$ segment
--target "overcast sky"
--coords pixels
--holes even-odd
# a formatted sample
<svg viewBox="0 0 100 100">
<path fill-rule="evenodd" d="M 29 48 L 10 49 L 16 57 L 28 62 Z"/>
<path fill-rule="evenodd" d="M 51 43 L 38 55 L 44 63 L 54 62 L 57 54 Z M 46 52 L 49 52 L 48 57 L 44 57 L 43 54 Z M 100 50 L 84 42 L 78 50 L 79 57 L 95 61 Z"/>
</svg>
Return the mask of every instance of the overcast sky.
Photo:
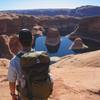
<svg viewBox="0 0 100 100">
<path fill-rule="evenodd" d="M 38 9 L 53 8 L 74 8 L 79 7 L 85 5 L 93 5 L 100 6 L 100 0 L 0 0 L 0 10 L 8 10 L 23 9 Z"/>
</svg>

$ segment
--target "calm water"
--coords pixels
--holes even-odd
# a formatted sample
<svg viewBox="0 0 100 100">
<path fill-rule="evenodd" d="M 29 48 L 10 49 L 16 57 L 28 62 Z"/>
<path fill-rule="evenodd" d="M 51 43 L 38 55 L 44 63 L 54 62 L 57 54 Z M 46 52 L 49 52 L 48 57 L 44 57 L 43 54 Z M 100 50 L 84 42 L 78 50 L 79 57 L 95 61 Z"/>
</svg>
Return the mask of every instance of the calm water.
<svg viewBox="0 0 100 100">
<path fill-rule="evenodd" d="M 71 54 L 75 54 L 75 52 L 71 50 L 68 49 L 72 43 L 72 41 L 66 37 L 61 37 L 61 39 L 59 40 L 61 40 L 59 48 L 57 52 L 55 53 L 50 53 L 47 48 L 45 44 L 46 37 L 44 36 L 40 36 L 42 37 L 38 37 L 36 40 L 35 47 L 33 48 L 37 51 L 47 51 L 49 55 L 49 56 L 53 57 L 54 56 L 61 57 L 65 55 Z"/>
</svg>

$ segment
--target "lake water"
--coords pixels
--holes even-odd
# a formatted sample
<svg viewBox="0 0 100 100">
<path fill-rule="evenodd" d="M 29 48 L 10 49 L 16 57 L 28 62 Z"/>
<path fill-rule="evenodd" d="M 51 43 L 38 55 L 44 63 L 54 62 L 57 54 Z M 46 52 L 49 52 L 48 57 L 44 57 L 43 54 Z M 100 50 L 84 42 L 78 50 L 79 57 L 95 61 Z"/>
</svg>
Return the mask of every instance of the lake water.
<svg viewBox="0 0 100 100">
<path fill-rule="evenodd" d="M 74 54 L 76 53 L 72 50 L 67 49 L 69 48 L 73 41 L 72 42 L 69 38 L 65 37 L 61 37 L 60 41 L 61 39 L 60 45 L 58 51 L 54 53 L 50 53 L 47 48 L 45 44 L 46 37 L 44 36 L 40 36 L 42 37 L 38 37 L 36 40 L 34 49 L 36 50 L 34 51 L 47 51 L 47 53 L 48 53 L 50 57 L 56 57 L 54 56 L 59 57 L 60 57 L 70 54 Z"/>
</svg>

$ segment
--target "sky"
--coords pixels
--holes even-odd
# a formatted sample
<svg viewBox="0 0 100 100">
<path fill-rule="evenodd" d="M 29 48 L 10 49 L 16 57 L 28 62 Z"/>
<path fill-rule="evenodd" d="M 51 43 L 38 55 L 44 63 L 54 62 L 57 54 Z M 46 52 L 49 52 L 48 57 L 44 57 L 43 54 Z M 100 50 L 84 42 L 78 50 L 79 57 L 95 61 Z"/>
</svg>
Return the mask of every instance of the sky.
<svg viewBox="0 0 100 100">
<path fill-rule="evenodd" d="M 53 8 L 74 8 L 86 5 L 91 5 L 100 6 L 100 0 L 0 0 L 0 10 L 10 10 L 25 9 L 38 9 Z"/>
</svg>

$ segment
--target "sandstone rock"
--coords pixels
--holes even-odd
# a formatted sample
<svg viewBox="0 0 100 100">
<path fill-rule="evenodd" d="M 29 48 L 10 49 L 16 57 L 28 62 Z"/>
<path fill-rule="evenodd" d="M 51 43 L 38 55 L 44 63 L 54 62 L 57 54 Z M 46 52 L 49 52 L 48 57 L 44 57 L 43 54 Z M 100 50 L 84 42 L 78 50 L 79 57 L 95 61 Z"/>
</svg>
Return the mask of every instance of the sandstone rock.
<svg viewBox="0 0 100 100">
<path fill-rule="evenodd" d="M 76 17 L 67 16 L 59 15 L 61 16 L 56 16 L 52 17 L 46 16 L 39 17 L 38 21 L 39 19 L 38 24 L 44 27 L 44 28 L 55 27 L 59 29 L 57 30 L 59 30 L 61 35 L 66 35 L 72 32 L 73 30 L 74 32 L 74 30 L 78 24 L 80 20 L 80 18 Z"/>
<path fill-rule="evenodd" d="M 98 50 L 98 51 L 86 53 L 81 54 L 77 55 L 68 55 L 66 56 L 61 58 L 60 61 L 52 65 L 51 65 L 50 69 L 52 77 L 52 78 L 54 82 L 53 92 L 51 96 L 48 100 L 100 100 L 100 65 L 100 50 Z M 9 90 L 8 86 L 9 86 L 7 79 L 6 80 L 7 75 L 9 60 L 4 59 L 0 59 L 0 67 L 1 65 L 0 72 L 0 90 L 4 91 L 2 92 L 4 93 L 0 92 L 0 100 L 11 100 L 11 96 L 9 94 Z"/>
<path fill-rule="evenodd" d="M 7 59 L 2 59 L 4 58 L 1 59 L 0 57 L 0 67 L 3 68 L 8 68 L 9 62 L 9 60 Z"/>
<path fill-rule="evenodd" d="M 19 16 L 19 20 L 20 24 L 19 23 L 20 29 L 25 28 L 29 28 L 27 29 L 32 30 L 33 26 L 37 24 L 37 20 L 36 17 L 28 15 L 17 15 Z"/>
<path fill-rule="evenodd" d="M 59 62 L 52 65 L 51 69 L 52 77 L 54 81 L 54 89 L 51 100 L 99 100 L 100 98 L 100 83 L 99 85 L 100 79 L 99 77 L 100 73 L 100 62 L 99 60 L 100 50 L 98 51 L 87 53 L 76 55 L 71 55 L 63 57 Z"/>
<path fill-rule="evenodd" d="M 9 64 L 9 60 L 7 59 L 2 59 L 4 58 L 1 59 L 0 57 L 0 91 L 3 91 L 1 92 L 0 93 L 0 100 L 11 100 L 10 93 L 9 95 L 9 90 L 7 78 L 8 68 Z"/>
<path fill-rule="evenodd" d="M 16 55 L 21 49 L 22 47 L 17 36 L 16 35 L 12 35 L 11 37 L 10 35 L 9 46 L 9 47 L 12 53 Z"/>
<path fill-rule="evenodd" d="M 73 35 L 74 33 L 80 36 L 81 37 L 86 38 L 90 38 L 96 41 L 100 41 L 100 34 L 99 36 L 100 30 L 100 17 L 90 17 L 82 19 L 76 31 L 74 31 Z"/>
<path fill-rule="evenodd" d="M 0 13 L 0 34 L 5 34 L 9 35 L 16 34 L 19 30 L 23 28 L 27 28 L 31 30 L 34 24 L 35 25 L 36 24 L 36 20 L 35 17 L 27 15 L 22 16 L 24 15 L 11 14 L 13 13 L 9 14 L 11 13 Z"/>
<path fill-rule="evenodd" d="M 83 42 L 87 45 L 88 45 L 88 48 L 89 46 L 92 50 L 99 49 L 100 47 L 100 33 L 99 35 L 100 31 L 100 17 L 90 17 L 82 19 L 79 25 L 76 30 L 72 32 L 69 36 L 71 39 L 74 39 L 78 37 L 82 38 Z"/>
<path fill-rule="evenodd" d="M 37 24 L 45 28 L 54 27 L 58 28 L 61 34 L 62 35 L 66 35 L 72 32 L 73 30 L 74 32 L 74 30 L 78 24 L 80 20 L 80 18 L 76 17 L 67 16 L 63 16 L 61 15 L 52 17 L 48 16 L 39 16 L 37 17 L 29 15 L 25 15 L 19 14 L 21 15 L 6 13 L 0 13 L 0 27 L 1 31 L 0 29 L 0 34 L 5 34 L 9 35 L 17 33 L 20 29 L 24 28 L 28 28 L 28 29 L 32 30 L 33 26 L 37 25 Z"/>
<path fill-rule="evenodd" d="M 0 34 L 4 34 L 9 35 L 17 32 L 18 28 L 17 30 L 18 23 L 17 25 L 18 17 L 18 16 L 14 14 L 0 14 Z"/>
<path fill-rule="evenodd" d="M 9 39 L 7 35 L 0 35 L 0 58 L 6 58 L 10 59 L 12 56 L 12 55 L 9 48 L 8 43 L 9 43 Z"/>
</svg>

